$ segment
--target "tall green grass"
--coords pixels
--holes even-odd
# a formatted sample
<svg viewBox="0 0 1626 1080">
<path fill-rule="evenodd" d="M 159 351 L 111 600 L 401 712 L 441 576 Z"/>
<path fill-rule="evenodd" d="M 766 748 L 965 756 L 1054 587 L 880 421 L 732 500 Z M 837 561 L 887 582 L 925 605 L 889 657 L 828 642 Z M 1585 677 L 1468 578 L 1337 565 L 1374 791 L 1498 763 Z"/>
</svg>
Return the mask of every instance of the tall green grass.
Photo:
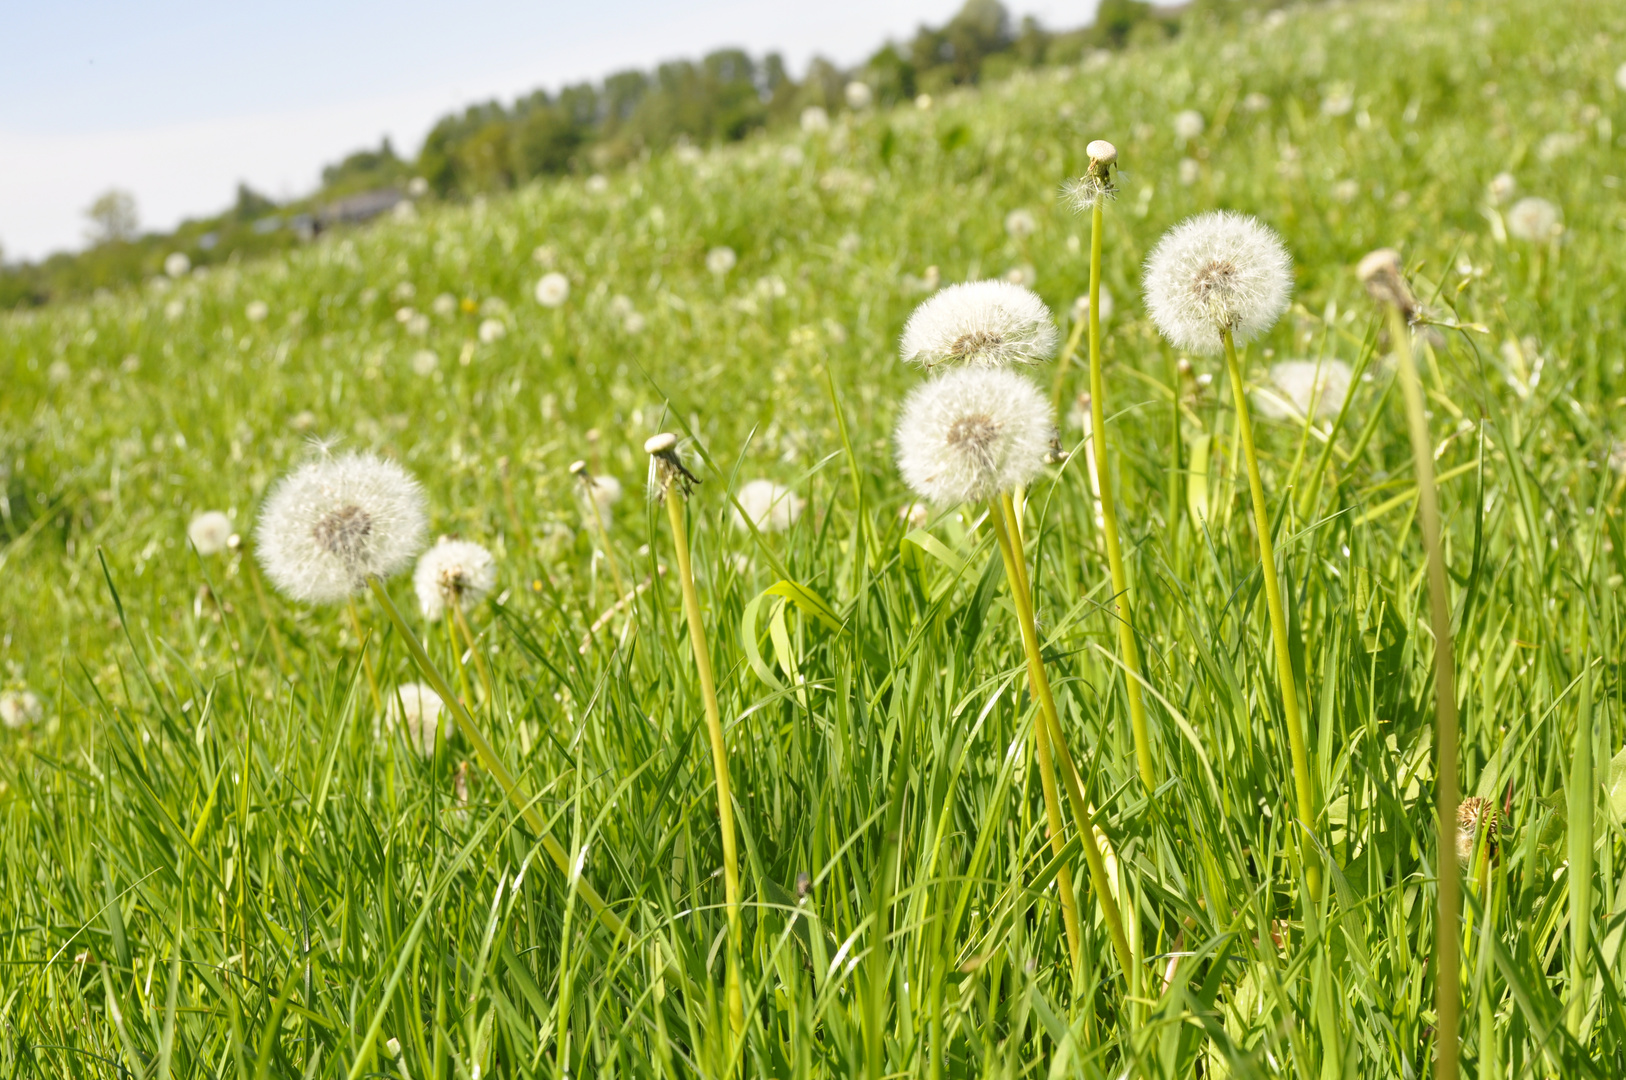
<svg viewBox="0 0 1626 1080">
<path fill-rule="evenodd" d="M 1433 644 L 1406 419 L 1381 327 L 1350 268 L 1372 246 L 1399 246 L 1435 319 L 1419 364 L 1433 435 L 1458 668 L 1462 791 L 1508 806 L 1495 857 L 1464 873 L 1463 1075 L 1614 1076 L 1626 1072 L 1619 609 L 1626 554 L 1611 456 L 1624 391 L 1621 148 L 1626 15 L 1565 0 L 1552 4 L 1322 6 L 950 100 L 686 160 L 656 156 L 598 195 L 565 183 L 332 239 L 277 260 L 0 321 L 0 678 L 45 698 L 46 723 L 6 734 L 0 761 L 0 1071 L 19 1076 L 980 1076 L 1422 1076 L 1435 1055 Z M 1060 314 L 1086 286 L 1088 233 L 1055 194 L 1098 136 L 1117 143 L 1125 175 L 1104 267 L 1118 309 L 1102 335 L 1119 508 L 1160 787 L 1140 782 L 1084 454 L 1026 493 L 1026 545 L 1056 704 L 1111 852 L 1139 970 L 1121 971 L 1090 890 L 1081 889 L 1083 962 L 1070 971 L 1030 744 L 1036 717 L 995 538 L 974 507 L 911 527 L 886 442 L 896 402 L 914 377 L 893 360 L 893 341 L 931 264 L 950 282 L 1025 267 Z M 183 538 L 194 511 L 230 509 L 246 536 L 260 496 L 316 434 L 396 455 L 429 487 L 437 530 L 486 542 L 503 560 L 500 594 L 471 616 L 494 686 L 474 715 L 573 868 L 617 916 L 601 921 L 493 781 L 455 740 L 427 761 L 397 736 L 380 736 L 349 618 L 264 599 L 244 554 L 198 559 Z M 1183 377 L 1135 303 L 1139 259 L 1168 224 L 1216 205 L 1256 213 L 1284 234 L 1301 274 L 1295 309 L 1244 361 L 1252 381 L 1283 356 L 1342 358 L 1366 373 L 1329 435 L 1261 422 L 1258 435 L 1326 848 L 1295 828 L 1287 742 L 1224 372 L 1204 363 Z M 628 494 L 608 532 L 635 611 L 591 629 L 617 599 L 570 473 L 591 426 L 603 431 L 601 467 L 636 490 L 648 433 L 686 429 L 703 455 L 686 520 L 727 737 L 741 860 L 744 1030 L 734 1032 L 724 991 L 728 946 L 714 776 L 663 511 Z M 1543 249 L 1502 239 L 1485 184 L 1502 169 L 1563 208 L 1566 233 Z M 735 527 L 728 491 L 766 473 L 810 500 L 790 532 L 762 536 Z M 417 678 L 407 648 L 376 610 L 363 623 L 385 686 Z M 571 276 L 571 300 L 554 312 L 529 299 L 545 261 Z M 396 309 L 428 313 L 438 293 L 470 301 L 417 336 Z M 1174 145 L 1171 115 L 1191 106 L 1208 120 L 1194 146 Z M 726 243 L 740 254 L 727 276 L 707 272 L 705 252 Z M 1001 224 L 1020 206 L 1041 226 L 1019 242 Z M 1310 865 L 1326 874 L 1319 904 L 1297 904 Z M 432 659 L 452 671 L 445 635 L 421 628 Z"/>
</svg>

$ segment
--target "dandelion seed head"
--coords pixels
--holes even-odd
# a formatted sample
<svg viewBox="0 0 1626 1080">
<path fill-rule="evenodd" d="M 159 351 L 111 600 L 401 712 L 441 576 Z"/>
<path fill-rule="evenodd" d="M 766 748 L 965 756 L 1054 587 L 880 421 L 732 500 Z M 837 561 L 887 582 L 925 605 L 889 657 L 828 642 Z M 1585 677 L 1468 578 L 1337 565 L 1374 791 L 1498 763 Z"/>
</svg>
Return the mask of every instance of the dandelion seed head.
<svg viewBox="0 0 1626 1080">
<path fill-rule="evenodd" d="M 43 718 L 43 705 L 40 698 L 31 691 L 23 689 L 0 691 L 0 725 L 12 730 L 20 730 L 39 724 Z"/>
<path fill-rule="evenodd" d="M 660 433 L 646 440 L 644 448 L 650 459 L 647 487 L 648 495 L 652 502 L 660 503 L 674 485 L 685 495 L 699 481 L 689 469 L 677 436 L 671 433 Z"/>
<path fill-rule="evenodd" d="M 591 526 L 595 512 L 606 530 L 613 528 L 613 509 L 623 497 L 623 486 L 616 477 L 608 475 L 597 475 L 589 473 L 585 461 L 577 461 L 571 465 L 569 471 L 580 479 L 581 485 L 579 491 L 584 517 Z"/>
<path fill-rule="evenodd" d="M 867 110 L 873 104 L 874 96 L 872 88 L 866 83 L 859 81 L 852 81 L 847 83 L 844 89 L 844 98 L 849 108 L 855 111 Z"/>
<path fill-rule="evenodd" d="M 734 510 L 733 515 L 736 526 L 744 531 L 747 519 L 761 531 L 771 533 L 787 531 L 798 520 L 805 506 L 805 501 L 789 488 L 768 479 L 755 479 L 742 485 L 737 493 L 738 506 Z"/>
<path fill-rule="evenodd" d="M 1517 239 L 1532 243 L 1546 243 L 1560 234 L 1563 230 L 1558 206 L 1545 199 L 1531 196 L 1523 198 L 1514 203 L 1507 215 L 1508 233 Z"/>
<path fill-rule="evenodd" d="M 506 336 L 507 328 L 501 320 L 494 318 L 486 318 L 479 325 L 477 333 L 480 341 L 485 344 L 492 344 Z"/>
<path fill-rule="evenodd" d="M 449 740 L 452 733 L 451 718 L 441 697 L 428 684 L 410 683 L 398 686 L 391 691 L 385 706 L 384 720 L 385 730 L 393 732 L 397 727 L 404 727 L 409 743 L 425 757 L 433 755 L 438 734 L 444 740 Z"/>
<path fill-rule="evenodd" d="M 718 246 L 710 249 L 706 257 L 706 267 L 713 274 L 719 277 L 726 275 L 737 264 L 737 256 L 733 249 L 727 246 Z"/>
<path fill-rule="evenodd" d="M 1402 260 L 1398 251 L 1387 247 L 1368 253 L 1357 265 L 1356 272 L 1371 298 L 1381 306 L 1397 308 L 1409 321 L 1420 307 L 1405 278 Z"/>
<path fill-rule="evenodd" d="M 827 111 L 822 107 L 814 105 L 804 108 L 800 115 L 799 123 L 803 132 L 812 133 L 828 131 L 829 125 L 829 116 Z"/>
<path fill-rule="evenodd" d="M 918 306 L 906 323 L 900 343 L 901 359 L 930 368 L 943 363 L 989 367 L 1037 363 L 1049 359 L 1057 346 L 1057 334 L 1051 315 L 1042 300 L 1027 287 L 1005 281 L 982 281 L 948 286 Z"/>
<path fill-rule="evenodd" d="M 248 321 L 252 323 L 262 322 L 269 316 L 269 307 L 267 303 L 261 300 L 255 300 L 246 304 L 245 315 Z"/>
<path fill-rule="evenodd" d="M 411 366 L 414 373 L 421 377 L 426 377 L 432 374 L 438 366 L 438 355 L 432 350 L 420 350 L 415 352 L 411 360 Z"/>
<path fill-rule="evenodd" d="M 1202 135 L 1206 126 L 1205 121 L 1201 113 L 1192 109 L 1186 109 L 1176 114 L 1173 119 L 1173 127 L 1177 140 L 1182 143 L 1191 141 Z"/>
<path fill-rule="evenodd" d="M 1143 283 L 1148 310 L 1162 335 L 1178 348 L 1202 355 L 1218 355 L 1223 349 L 1221 329 L 1229 327 L 1238 346 L 1267 332 L 1287 309 L 1291 293 L 1292 263 L 1277 234 L 1250 216 L 1224 211 L 1196 215 L 1165 233 L 1146 260 Z"/>
<path fill-rule="evenodd" d="M 1511 198 L 1517 189 L 1517 179 L 1509 172 L 1504 171 L 1496 175 L 1487 185 L 1487 192 L 1493 205 L 1499 205 Z"/>
<path fill-rule="evenodd" d="M 545 307 L 556 308 L 562 305 L 567 300 L 570 290 L 569 279 L 562 273 L 553 271 L 544 275 L 535 286 L 534 295 L 537 302 Z"/>
<path fill-rule="evenodd" d="M 1054 434 L 1053 416 L 1048 400 L 1031 381 L 1006 368 L 964 368 L 949 371 L 917 387 L 906 400 L 894 434 L 898 465 L 904 480 L 918 496 L 936 504 L 978 502 L 1027 484 L 1041 471 Z"/>
<path fill-rule="evenodd" d="M 397 464 L 370 454 L 350 454 L 334 457 L 325 454 L 287 474 L 271 491 L 260 514 L 256 531 L 257 553 L 269 579 L 282 593 L 297 601 L 316 604 L 340 602 L 364 588 L 368 577 L 386 578 L 407 567 L 421 548 L 426 527 L 425 499 L 421 485 Z"/>
<path fill-rule="evenodd" d="M 208 557 L 226 549 L 233 537 L 233 522 L 229 516 L 219 511 L 207 511 L 196 516 L 188 525 L 187 534 L 189 540 L 200 555 Z"/>
<path fill-rule="evenodd" d="M 1347 363 L 1334 359 L 1281 361 L 1269 369 L 1269 385 L 1255 389 L 1253 402 L 1259 416 L 1271 420 L 1301 422 L 1309 415 L 1313 402 L 1316 420 L 1326 420 L 1336 417 L 1348 395 L 1352 381 L 1352 371 Z"/>
<path fill-rule="evenodd" d="M 191 269 L 191 263 L 189 257 L 181 252 L 173 252 L 165 258 L 163 265 L 164 272 L 169 278 L 177 279 L 186 275 Z"/>
<path fill-rule="evenodd" d="M 1018 208 L 1009 212 L 1005 217 L 1004 226 L 1007 234 L 1016 239 L 1021 240 L 1033 235 L 1037 228 L 1037 223 L 1032 213 L 1024 208 Z"/>
<path fill-rule="evenodd" d="M 450 606 L 466 611 L 480 603 L 496 584 L 496 562 L 491 552 L 477 543 L 442 537 L 419 558 L 413 580 L 422 613 L 430 621 L 439 620 Z"/>
</svg>

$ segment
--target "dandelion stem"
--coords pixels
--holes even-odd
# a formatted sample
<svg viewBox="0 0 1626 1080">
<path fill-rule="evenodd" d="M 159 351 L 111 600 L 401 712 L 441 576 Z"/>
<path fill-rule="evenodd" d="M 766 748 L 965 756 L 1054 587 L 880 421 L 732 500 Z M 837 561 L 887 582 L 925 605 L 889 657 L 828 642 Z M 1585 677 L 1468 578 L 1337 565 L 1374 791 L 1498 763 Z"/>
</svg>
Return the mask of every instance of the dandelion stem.
<svg viewBox="0 0 1626 1080">
<path fill-rule="evenodd" d="M 1064 823 L 1046 719 L 1042 710 L 1035 728 L 1035 757 L 1038 763 L 1045 806 L 1048 833 L 1053 855 L 1059 858 L 1066 845 Z M 1064 863 L 1057 868 L 1056 879 L 1073 970 L 1076 976 L 1081 958 L 1082 940 L 1071 868 Z M 1025 569 L 1020 565 L 1025 557 L 1017 554 L 1020 550 L 1001 532 L 1000 546 L 1012 592 L 1027 591 Z M 1005 514 L 1003 502 L 996 499 L 991 506 L 991 513 L 997 521 Z M 1029 676 L 1030 691 L 1036 703 L 1041 697 L 1030 665 Z"/>
<path fill-rule="evenodd" d="M 469 651 L 473 655 L 486 697 L 488 703 L 494 702 L 493 680 L 484 655 L 480 650 L 467 618 L 460 605 L 454 604 L 451 608 L 452 615 L 466 640 Z"/>
<path fill-rule="evenodd" d="M 1040 650 L 1031 599 L 1026 583 L 1026 571 L 1013 547 L 1006 503 L 996 499 L 990 516 L 1006 562 L 1007 579 L 1010 583 L 1028 663 L 1030 681 L 1037 691 L 1043 719 L 1048 727 L 1054 759 L 1059 765 L 1080 836 L 1092 886 L 1096 893 L 1114 950 L 1127 979 L 1133 982 L 1134 962 L 1117 903 L 1109 885 L 1103 858 L 1095 841 L 1093 818 L 1076 766 L 1067 748 Z"/>
<path fill-rule="evenodd" d="M 1221 330 L 1227 367 L 1234 394 L 1240 445 L 1245 460 L 1260 551 L 1261 570 L 1274 643 L 1284 718 L 1288 730 L 1298 813 L 1302 828 L 1313 831 L 1317 818 L 1307 748 L 1297 695 L 1286 620 L 1275 563 L 1269 511 L 1260 475 L 1242 371 L 1229 327 Z M 1311 903 L 1319 898 L 1321 872 L 1315 852 L 1300 843 L 1295 845 L 1306 854 L 1303 860 Z"/>
<path fill-rule="evenodd" d="M 609 568 L 617 597 L 625 596 L 627 591 L 624 585 L 618 564 L 612 550 L 607 530 L 604 524 L 598 501 L 594 494 L 594 490 L 589 486 L 586 492 L 587 499 L 600 542 L 603 548 L 606 562 Z M 589 485 L 593 482 L 588 480 Z"/>
<path fill-rule="evenodd" d="M 697 591 L 692 574 L 683 499 L 669 487 L 665 497 L 672 533 L 690 639 L 699 676 L 713 759 L 724 864 L 723 869 L 729 936 L 727 995 L 731 1021 L 736 1034 L 743 1032 L 744 1022 L 740 982 L 740 886 L 726 743 L 717 699 L 713 669 L 704 630 Z"/>
<path fill-rule="evenodd" d="M 353 598 L 346 600 L 353 631 L 356 635 L 375 710 L 379 715 L 383 714 L 383 704 L 376 675 L 368 647 L 369 639 L 363 628 L 360 616 Z"/>
<path fill-rule="evenodd" d="M 1099 480 L 1099 499 L 1108 561 L 1114 591 L 1120 652 L 1127 667 L 1126 688 L 1139 774 L 1149 794 L 1156 788 L 1157 782 L 1141 685 L 1144 675 L 1132 621 L 1130 590 L 1120 543 L 1112 481 L 1107 454 L 1103 376 L 1100 352 L 1100 284 L 1104 223 L 1102 200 L 1097 198 L 1092 209 L 1090 272 L 1090 308 L 1088 318 L 1088 345 L 1092 427 L 1091 450 Z"/>
<path fill-rule="evenodd" d="M 466 706 L 472 708 L 475 700 L 468 678 L 462 655 L 462 645 L 449 610 L 445 622 L 447 640 L 451 650 L 461 692 Z"/>
<path fill-rule="evenodd" d="M 1438 843 L 1436 856 L 1438 883 L 1435 960 L 1437 1030 L 1436 1080 L 1455 1080 L 1458 1075 L 1460 990 L 1459 949 L 1459 869 L 1456 851 L 1458 824 L 1458 717 L 1455 696 L 1455 671 L 1448 587 L 1440 535 L 1440 523 L 1433 467 L 1433 454 L 1421 385 L 1414 361 L 1410 331 L 1398 307 L 1390 307 L 1392 336 L 1399 360 L 1399 377 L 1408 415 L 1419 499 L 1419 515 L 1426 551 L 1435 660 Z"/>
<path fill-rule="evenodd" d="M 618 938 L 628 937 L 628 927 L 606 904 L 600 895 L 580 874 L 565 851 L 547 830 L 546 823 L 527 794 L 508 770 L 433 662 L 378 578 L 372 576 L 368 581 L 370 588 L 402 637 L 409 655 L 425 679 L 451 712 L 455 723 L 463 737 L 474 749 L 478 758 L 519 811 L 522 818 L 539 839 L 544 851 L 566 876 L 567 881 L 587 904 L 604 927 Z"/>
</svg>

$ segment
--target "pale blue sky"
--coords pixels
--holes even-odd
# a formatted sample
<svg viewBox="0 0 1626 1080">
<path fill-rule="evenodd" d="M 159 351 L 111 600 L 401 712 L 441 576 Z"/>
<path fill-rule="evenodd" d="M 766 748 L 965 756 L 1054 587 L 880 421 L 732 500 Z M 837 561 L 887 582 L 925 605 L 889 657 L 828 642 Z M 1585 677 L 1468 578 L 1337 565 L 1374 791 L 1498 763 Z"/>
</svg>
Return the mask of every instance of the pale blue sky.
<svg viewBox="0 0 1626 1080">
<path fill-rule="evenodd" d="M 322 165 L 389 133 L 402 150 L 413 151 L 436 117 L 474 101 L 528 92 L 736 44 L 760 54 L 777 48 L 798 71 L 816 53 L 850 64 L 889 38 L 905 38 L 922 22 L 941 23 L 961 0 L 820 0 L 797 4 L 715 0 L 684 4 L 646 0 L 600 0 L 588 4 L 507 0 L 285 0 L 275 5 L 204 3 L 197 0 L 0 0 L 0 244 L 9 260 L 80 245 L 83 209 L 100 192 L 117 185 L 135 193 L 144 227 L 162 227 L 227 205 L 239 179 L 280 198 L 311 189 Z M 1075 26 L 1088 20 L 1097 0 L 1006 0 L 1014 12 L 1037 14 L 1048 26 Z"/>
</svg>

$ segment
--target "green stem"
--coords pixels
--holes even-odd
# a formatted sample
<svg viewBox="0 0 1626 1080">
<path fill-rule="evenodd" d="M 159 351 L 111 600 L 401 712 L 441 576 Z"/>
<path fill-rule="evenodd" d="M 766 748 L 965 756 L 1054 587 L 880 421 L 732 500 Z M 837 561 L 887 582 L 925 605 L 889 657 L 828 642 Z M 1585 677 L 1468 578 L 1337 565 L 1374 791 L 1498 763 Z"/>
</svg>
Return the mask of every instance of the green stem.
<svg viewBox="0 0 1626 1080">
<path fill-rule="evenodd" d="M 489 667 L 483 654 L 480 650 L 475 636 L 465 614 L 460 605 L 452 605 L 450 610 L 467 644 L 467 648 L 475 660 L 477 669 L 481 679 L 488 706 L 494 706 L 494 686 Z"/>
<path fill-rule="evenodd" d="M 368 647 L 368 638 L 364 631 L 360 616 L 353 598 L 347 600 L 348 611 L 356 636 L 376 713 L 382 715 L 383 705 L 378 683 Z"/>
<path fill-rule="evenodd" d="M 1117 903 L 1109 885 L 1103 858 L 1095 841 L 1093 815 L 1083 792 L 1081 777 L 1067 748 L 1040 650 L 1033 610 L 1025 583 L 1026 575 L 1012 545 L 1012 521 L 1008 505 L 1001 505 L 990 517 L 1004 557 L 1027 659 L 1030 679 L 1038 694 L 1042 716 L 1049 730 L 1054 758 L 1060 766 L 1064 783 L 1073 811 L 1090 876 L 1116 955 L 1128 981 L 1133 985 L 1135 964 Z"/>
<path fill-rule="evenodd" d="M 1245 460 L 1260 551 L 1261 568 L 1275 651 L 1284 717 L 1288 730 L 1298 812 L 1302 828 L 1313 831 L 1317 821 L 1313 783 L 1297 693 L 1289 643 L 1288 627 L 1275 563 L 1269 511 L 1260 475 L 1242 371 L 1229 327 L 1221 331 L 1226 361 L 1233 390 L 1241 449 Z M 1320 897 L 1321 874 L 1317 853 L 1298 842 L 1297 846 L 1306 853 L 1303 860 L 1311 903 Z"/>
<path fill-rule="evenodd" d="M 451 612 L 447 611 L 444 621 L 448 643 L 451 649 L 460 689 L 462 693 L 465 706 L 471 708 L 475 700 L 467 675 L 466 668 L 462 658 L 462 651 Z"/>
<path fill-rule="evenodd" d="M 1456 850 L 1458 802 L 1458 717 L 1455 696 L 1455 670 L 1448 587 L 1441 538 L 1432 449 L 1422 389 L 1415 366 L 1410 332 L 1403 315 L 1393 308 L 1391 318 L 1393 343 L 1399 359 L 1399 377 L 1407 409 L 1419 497 L 1419 516 L 1426 550 L 1432 629 L 1435 642 L 1435 683 L 1437 770 L 1438 853 L 1436 857 L 1438 880 L 1435 960 L 1437 1029 L 1436 1080 L 1455 1080 L 1458 1075 L 1460 990 L 1459 949 L 1459 868 Z"/>
<path fill-rule="evenodd" d="M 1121 551 L 1112 482 L 1107 453 L 1103 378 L 1100 351 L 1100 278 L 1103 236 L 1103 200 L 1097 199 L 1092 209 L 1089 330 L 1088 334 L 1092 430 L 1091 451 L 1096 465 L 1105 543 L 1114 592 L 1120 650 L 1126 667 L 1126 688 L 1139 774 L 1148 793 L 1156 789 L 1157 781 L 1141 685 L 1144 675 L 1133 627 L 1129 583 Z"/>
<path fill-rule="evenodd" d="M 568 855 L 547 831 L 546 824 L 529 797 L 503 763 L 431 659 L 378 578 L 368 579 L 369 587 L 396 627 L 411 657 L 421 673 L 452 714 L 454 722 L 465 740 L 473 747 L 482 764 L 518 809 L 522 818 L 539 839 L 544 851 L 559 868 L 606 929 L 620 939 L 628 936 L 628 927 L 608 906 L 592 886 L 576 872 Z"/>
<path fill-rule="evenodd" d="M 698 595 L 692 573 L 683 501 L 677 492 L 669 489 L 665 495 L 691 643 L 699 678 L 713 759 L 724 864 L 723 868 L 729 936 L 727 997 L 731 1021 L 736 1034 L 743 1032 L 744 1022 L 740 982 L 740 884 L 726 743 L 721 720 L 712 665 L 703 625 Z"/>
</svg>

